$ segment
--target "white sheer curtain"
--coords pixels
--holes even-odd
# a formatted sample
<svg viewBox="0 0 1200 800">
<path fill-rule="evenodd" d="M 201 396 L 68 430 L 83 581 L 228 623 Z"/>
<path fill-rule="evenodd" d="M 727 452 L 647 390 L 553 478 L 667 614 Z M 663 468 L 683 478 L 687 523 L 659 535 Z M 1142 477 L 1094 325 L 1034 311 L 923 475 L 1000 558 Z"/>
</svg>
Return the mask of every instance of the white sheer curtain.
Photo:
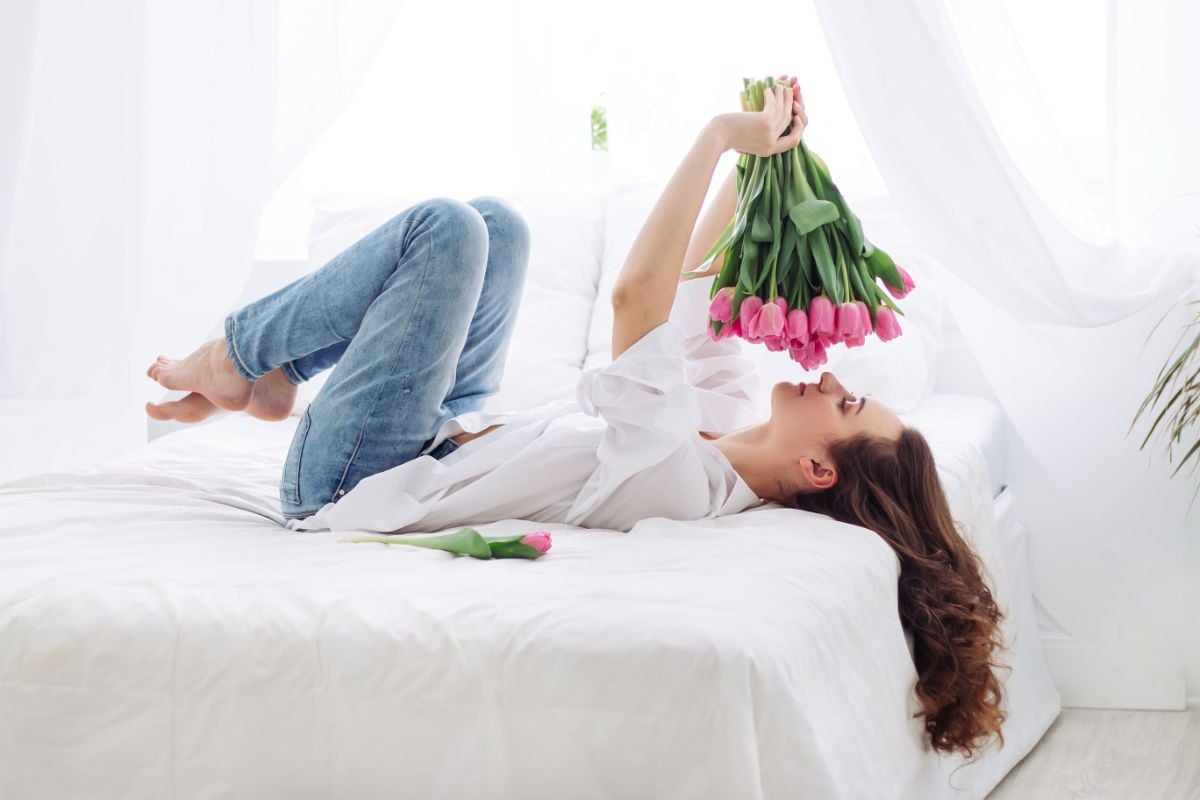
<svg viewBox="0 0 1200 800">
<path fill-rule="evenodd" d="M 594 104 L 604 104 L 602 75 L 609 61 L 611 20 L 599 5 L 589 18 L 572 4 L 486 2 L 467 0 L 455 3 L 429 3 L 411 6 L 387 33 L 379 54 L 357 95 L 270 200 L 265 211 L 258 251 L 261 260 L 304 260 L 307 251 L 306 236 L 313 203 L 344 196 L 355 198 L 393 196 L 414 197 L 444 195 L 462 197 L 540 187 L 584 188 L 601 179 L 591 147 L 590 111 Z"/>
<path fill-rule="evenodd" d="M 0 405 L 0 478 L 87 461 L 146 441 L 145 401 L 161 396 L 143 372 L 158 352 L 179 358 L 198 345 L 237 298 L 252 262 L 258 221 L 265 200 L 351 97 L 398 6 L 390 0 L 274 0 L 171 3 L 142 0 L 20 0 L 0 5 Z"/>
<path fill-rule="evenodd" d="M 1179 300 L 1200 273 L 1195 194 L 1200 188 L 1200 113 L 1195 86 L 1200 57 L 1186 37 L 1200 25 L 1200 7 L 1178 0 L 1112 0 L 1107 9 L 1108 127 L 1108 213 L 1089 231 L 1077 221 L 1092 216 L 1066 172 L 1050 183 L 1043 168 L 1062 143 L 1039 115 L 1036 92 L 983 100 L 979 88 L 991 82 L 1036 88 L 1013 41 L 1003 0 L 946 5 L 940 0 L 882 3 L 865 0 L 815 0 L 848 99 L 892 196 L 914 234 L 940 260 L 946 300 L 1015 432 L 1009 478 L 1021 516 L 1031 529 L 1035 580 L 1047 627 L 1057 630 L 1048 652 L 1068 704 L 1180 708 L 1185 696 L 1185 654 L 1191 659 L 1191 695 L 1200 695 L 1200 602 L 1195 579 L 1184 580 L 1188 548 L 1195 546 L 1199 515 L 1185 516 L 1193 485 L 1182 473 L 1172 482 L 1160 448 L 1152 459 L 1136 450 L 1148 426 L 1126 436 L 1132 417 L 1189 316 Z M 1019 118 L 1027 135 L 1003 141 L 997 130 L 1012 124 L 1007 114 Z M 971 58 L 983 47 L 994 50 L 990 79 Z M 1030 184 L 1022 168 L 1042 180 L 1042 192 Z M 1010 152 L 1028 155 L 1019 165 Z M 1052 186 L 1056 207 L 1046 200 Z"/>
</svg>

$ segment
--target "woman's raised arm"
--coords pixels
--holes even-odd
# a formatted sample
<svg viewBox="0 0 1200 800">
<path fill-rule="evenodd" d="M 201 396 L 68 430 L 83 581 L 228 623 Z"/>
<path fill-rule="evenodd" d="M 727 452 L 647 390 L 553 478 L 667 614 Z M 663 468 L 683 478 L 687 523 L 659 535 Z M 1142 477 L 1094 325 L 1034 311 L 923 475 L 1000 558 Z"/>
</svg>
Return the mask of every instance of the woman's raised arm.
<svg viewBox="0 0 1200 800">
<path fill-rule="evenodd" d="M 614 286 L 611 298 L 614 310 L 612 356 L 614 360 L 646 333 L 668 319 L 689 241 L 720 156 L 727 148 L 720 117 L 716 117 L 704 127 L 663 191 L 639 232 Z"/>
</svg>

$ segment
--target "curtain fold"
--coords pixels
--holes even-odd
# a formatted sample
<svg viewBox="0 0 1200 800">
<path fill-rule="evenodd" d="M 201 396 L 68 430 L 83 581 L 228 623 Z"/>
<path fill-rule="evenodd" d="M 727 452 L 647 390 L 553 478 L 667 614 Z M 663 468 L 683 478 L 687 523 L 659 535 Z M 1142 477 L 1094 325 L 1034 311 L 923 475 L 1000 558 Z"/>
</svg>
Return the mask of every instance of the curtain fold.
<svg viewBox="0 0 1200 800">
<path fill-rule="evenodd" d="M 1026 179 L 1004 145 L 969 73 L 942 0 L 881 3 L 864 0 L 816 0 L 817 10 L 851 106 L 887 186 L 914 235 L 938 259 L 947 305 L 1011 425 L 1010 480 L 1020 517 L 1031 527 L 1035 580 L 1047 623 L 1064 631 L 1065 647 L 1086 648 L 1105 678 L 1064 688 L 1064 701 L 1147 707 L 1180 707 L 1184 698 L 1184 637 L 1196 638 L 1198 595 L 1183 578 L 1188 533 L 1196 533 L 1196 516 L 1187 516 L 1193 484 L 1182 475 L 1171 482 L 1162 449 L 1150 456 L 1137 450 L 1147 425 L 1127 434 L 1135 412 L 1189 317 L 1180 299 L 1200 275 L 1195 207 L 1181 201 L 1200 188 L 1200 164 L 1194 148 L 1161 149 L 1189 134 L 1194 144 L 1200 118 L 1193 103 L 1180 110 L 1180 99 L 1193 96 L 1200 60 L 1194 47 L 1161 48 L 1200 23 L 1200 10 L 1172 0 L 1135 4 L 1113 0 L 1109 60 L 1115 93 L 1108 135 L 1114 163 L 1107 237 L 1088 238 L 1065 224 Z M 1200 664 L 1192 650 L 1193 695 L 1200 689 Z M 1003 2 L 991 0 L 991 11 L 1003 18 Z"/>
<path fill-rule="evenodd" d="M 0 478 L 94 459 L 146 441 L 145 401 L 162 394 L 144 373 L 157 354 L 181 357 L 199 345 L 237 298 L 251 267 L 259 217 L 266 199 L 350 99 L 397 8 L 393 2 L 226 0 L 193 4 L 158 3 L 151 0 L 23 0 L 0 8 L 0 98 L 7 120 L 0 130 L 0 426 L 9 444 L 0 468 Z"/>
</svg>

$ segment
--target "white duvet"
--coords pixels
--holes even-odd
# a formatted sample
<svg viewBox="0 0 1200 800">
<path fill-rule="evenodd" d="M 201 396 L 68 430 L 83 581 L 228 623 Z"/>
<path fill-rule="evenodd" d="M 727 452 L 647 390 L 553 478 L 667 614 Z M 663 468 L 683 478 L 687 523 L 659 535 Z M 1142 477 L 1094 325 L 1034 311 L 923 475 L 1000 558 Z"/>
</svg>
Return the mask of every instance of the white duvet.
<svg viewBox="0 0 1200 800">
<path fill-rule="evenodd" d="M 725 518 L 686 522 L 651 517 L 626 534 L 512 520 L 478 527 L 485 535 L 551 529 L 554 548 L 541 560 L 482 561 L 404 546 L 338 543 L 345 532 L 299 533 L 281 528 L 276 486 L 294 421 L 270 424 L 238 415 L 162 438 L 143 450 L 82 472 L 44 475 L 0 486 L 0 799 L 81 798 L 877 798 L 902 797 L 929 759 L 912 690 L 916 676 L 896 611 L 897 558 L 881 539 L 864 529 L 771 503 Z M 972 514 L 992 499 L 982 456 L 945 480 L 957 513 Z"/>
</svg>

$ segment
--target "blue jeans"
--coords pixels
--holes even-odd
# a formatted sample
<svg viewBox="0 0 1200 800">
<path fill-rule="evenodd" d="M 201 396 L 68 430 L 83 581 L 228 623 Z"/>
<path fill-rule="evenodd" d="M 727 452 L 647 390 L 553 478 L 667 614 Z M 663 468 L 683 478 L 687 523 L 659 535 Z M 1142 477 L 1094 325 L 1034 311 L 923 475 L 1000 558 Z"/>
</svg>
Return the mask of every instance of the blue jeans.
<svg viewBox="0 0 1200 800">
<path fill-rule="evenodd" d="M 280 485 L 281 510 L 286 518 L 302 518 L 339 499 L 365 477 L 417 458 L 448 418 L 480 408 L 498 390 L 529 260 L 530 238 L 526 221 L 506 200 L 483 196 L 467 203 L 440 196 L 407 208 L 312 273 L 226 316 L 225 337 L 231 359 L 239 373 L 252 382 L 277 367 L 295 385 L 336 364 L 336 368 L 299 421 L 286 459 Z M 439 458 L 458 447 L 448 439 L 429 454 Z"/>
</svg>

